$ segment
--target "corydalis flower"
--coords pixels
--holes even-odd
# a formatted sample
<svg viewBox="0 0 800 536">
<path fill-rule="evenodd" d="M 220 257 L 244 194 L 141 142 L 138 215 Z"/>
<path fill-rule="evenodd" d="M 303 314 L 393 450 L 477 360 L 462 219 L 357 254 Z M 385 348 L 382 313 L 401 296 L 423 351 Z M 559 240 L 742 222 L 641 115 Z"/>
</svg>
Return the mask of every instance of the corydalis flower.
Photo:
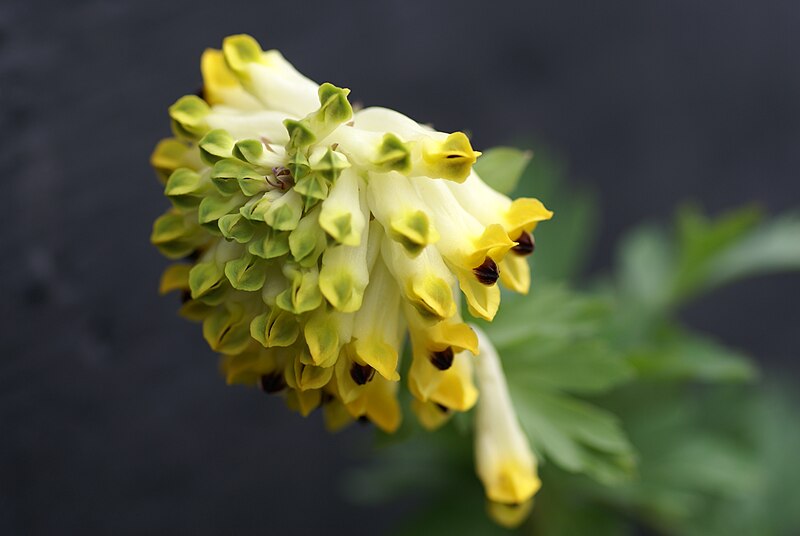
<svg viewBox="0 0 800 536">
<path fill-rule="evenodd" d="M 413 409 L 428 429 L 441 425 L 453 412 L 470 410 L 479 396 L 473 381 L 472 354 L 478 353 L 476 333 L 461 319 L 459 288 L 472 315 L 491 321 L 501 301 L 498 281 L 516 292 L 527 292 L 530 279 L 525 256 L 533 251 L 532 229 L 552 214 L 536 199 L 511 200 L 489 188 L 471 168 L 478 156 L 464 133 L 443 134 L 386 108 L 367 108 L 353 113 L 346 90 L 326 83 L 319 86 L 295 70 L 277 51 L 264 52 L 253 38 L 242 35 L 226 38 L 222 50 L 207 50 L 202 56 L 203 93 L 180 98 L 169 110 L 175 137 L 160 142 L 151 158 L 173 207 L 155 222 L 151 240 L 168 258 L 190 260 L 169 266 L 162 279 L 162 291 L 182 290 L 185 298 L 182 314 L 203 324 L 203 334 L 212 349 L 222 354 L 222 369 L 229 383 L 255 384 L 268 393 L 283 393 L 289 406 L 305 415 L 322 405 L 328 426 L 335 429 L 357 418 L 367 418 L 385 431 L 395 431 L 401 419 L 397 396 L 402 348 L 408 337 L 413 354 L 406 383 L 414 398 Z"/>
<path fill-rule="evenodd" d="M 486 335 L 476 328 L 478 333 L 479 351 L 477 358 L 477 375 L 481 392 L 475 416 L 475 462 L 478 475 L 484 485 L 489 503 L 489 512 L 495 520 L 506 526 L 515 526 L 522 522 L 529 513 L 533 496 L 541 486 L 537 473 L 537 462 L 526 437 L 519 424 L 508 389 L 499 356 Z"/>
</svg>

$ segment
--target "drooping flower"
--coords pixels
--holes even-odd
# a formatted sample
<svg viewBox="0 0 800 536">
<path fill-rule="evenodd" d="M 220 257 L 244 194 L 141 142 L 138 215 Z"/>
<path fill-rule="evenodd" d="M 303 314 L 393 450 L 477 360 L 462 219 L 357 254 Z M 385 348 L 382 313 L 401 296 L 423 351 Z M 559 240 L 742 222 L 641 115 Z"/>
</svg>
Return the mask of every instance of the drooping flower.
<svg viewBox="0 0 800 536">
<path fill-rule="evenodd" d="M 533 497 L 541 485 L 537 472 L 537 463 L 527 438 L 521 428 L 509 393 L 499 356 L 486 335 L 476 328 L 478 335 L 477 376 L 481 394 L 475 413 L 475 460 L 477 473 L 484 486 L 489 504 L 489 513 L 498 522 L 507 526 L 515 526 L 524 520 L 529 513 Z"/>
<path fill-rule="evenodd" d="M 166 257 L 180 261 L 165 270 L 161 291 L 183 290 L 182 315 L 203 324 L 203 335 L 212 349 L 222 354 L 221 369 L 228 383 L 255 385 L 269 393 L 282 393 L 290 407 L 305 415 L 322 406 L 328 427 L 336 429 L 355 419 L 367 419 L 391 433 L 401 422 L 397 393 L 402 379 L 414 398 L 413 408 L 424 427 L 439 427 L 454 412 L 469 410 L 479 397 L 473 378 L 473 354 L 478 353 L 478 337 L 462 318 L 461 293 L 472 315 L 491 321 L 500 305 L 499 283 L 516 292 L 527 292 L 530 281 L 526 256 L 533 250 L 532 230 L 553 214 L 535 199 L 512 200 L 487 186 L 471 167 L 479 156 L 464 133 L 442 133 L 389 109 L 369 108 L 354 112 L 348 100 L 349 91 L 327 83 L 319 85 L 302 75 L 275 50 L 265 51 L 248 35 L 226 37 L 221 50 L 206 50 L 201 59 L 203 94 L 183 96 L 169 110 L 174 137 L 159 142 L 151 158 L 172 207 L 154 223 L 151 240 Z M 410 339 L 412 362 L 403 369 L 403 350 Z"/>
</svg>

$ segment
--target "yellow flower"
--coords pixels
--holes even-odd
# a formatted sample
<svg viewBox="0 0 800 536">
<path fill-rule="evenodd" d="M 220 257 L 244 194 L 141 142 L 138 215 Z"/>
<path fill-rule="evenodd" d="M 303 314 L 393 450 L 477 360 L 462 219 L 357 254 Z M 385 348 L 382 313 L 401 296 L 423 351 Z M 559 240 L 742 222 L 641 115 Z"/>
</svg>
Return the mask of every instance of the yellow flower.
<svg viewBox="0 0 800 536">
<path fill-rule="evenodd" d="M 366 108 L 354 113 L 348 99 L 349 91 L 327 83 L 319 85 L 297 71 L 277 50 L 264 51 L 251 36 L 238 35 L 225 38 L 221 50 L 205 50 L 201 60 L 204 88 L 201 96 L 183 96 L 168 109 L 174 136 L 158 144 L 151 158 L 172 207 L 154 223 L 151 241 L 168 259 L 187 259 L 166 269 L 160 291 L 180 290 L 184 295 L 183 316 L 203 323 L 203 334 L 212 349 L 222 354 L 221 368 L 228 382 L 259 386 L 268 393 L 282 393 L 290 407 L 306 415 L 322 405 L 327 427 L 337 430 L 353 419 L 368 419 L 389 433 L 402 421 L 396 392 L 404 385 L 414 397 L 413 410 L 428 429 L 440 426 L 453 412 L 469 410 L 479 397 L 473 378 L 477 338 L 458 310 L 463 293 L 471 314 L 491 321 L 501 303 L 498 281 L 515 291 L 527 292 L 530 279 L 525 255 L 533 251 L 532 230 L 552 214 L 536 199 L 512 200 L 488 187 L 472 168 L 479 155 L 463 132 L 443 133 L 386 108 Z M 401 385 L 405 340 L 411 340 L 412 360 Z"/>
<path fill-rule="evenodd" d="M 522 505 L 530 501 L 541 485 L 537 472 L 537 462 L 526 437 L 519 424 L 509 393 L 498 354 L 486 336 L 478 330 L 479 352 L 477 359 L 477 376 L 481 393 L 476 410 L 475 453 L 476 470 L 490 502 L 504 505 Z M 499 513 L 503 510 L 497 506 L 494 511 Z"/>
</svg>

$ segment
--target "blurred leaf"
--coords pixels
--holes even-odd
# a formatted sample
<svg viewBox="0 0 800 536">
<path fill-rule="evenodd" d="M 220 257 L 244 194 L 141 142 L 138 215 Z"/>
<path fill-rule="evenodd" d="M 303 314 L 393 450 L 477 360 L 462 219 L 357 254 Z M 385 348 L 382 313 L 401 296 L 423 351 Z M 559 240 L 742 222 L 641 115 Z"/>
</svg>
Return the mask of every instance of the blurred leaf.
<svg viewBox="0 0 800 536">
<path fill-rule="evenodd" d="M 569 484 L 569 475 L 547 467 L 542 470 L 542 477 L 548 484 L 537 494 L 534 505 L 530 534 L 552 536 L 576 536 L 580 535 L 603 536 L 622 536 L 629 533 L 628 521 L 623 514 L 610 508 L 606 505 L 592 500 Z"/>
<path fill-rule="evenodd" d="M 554 211 L 554 219 L 542 223 L 535 229 L 536 253 L 531 257 L 533 269 L 533 292 L 535 292 L 539 280 L 564 281 L 574 280 L 582 271 L 588 259 L 598 226 L 598 213 L 596 199 L 592 192 L 585 188 L 566 184 L 566 170 L 557 159 L 547 156 L 546 151 L 537 151 L 520 181 L 513 197 L 532 197 L 540 199 L 547 208 Z"/>
<path fill-rule="evenodd" d="M 623 240 L 619 251 L 618 272 L 617 280 L 621 294 L 629 302 L 640 306 L 646 311 L 662 310 L 669 302 L 674 284 L 673 280 L 676 266 L 674 249 L 665 233 L 656 227 L 644 226 L 629 233 Z"/>
<path fill-rule="evenodd" d="M 561 285 L 543 284 L 531 296 L 506 300 L 494 322 L 483 326 L 500 354 L 519 417 L 535 449 L 546 459 L 571 472 L 585 473 L 606 483 L 629 477 L 634 465 L 634 454 L 622 430 L 612 415 L 587 403 L 566 395 L 564 391 L 584 394 L 603 392 L 633 379 L 633 369 L 598 336 L 606 330 L 611 314 L 610 303 L 603 297 L 574 293 Z"/>
<path fill-rule="evenodd" d="M 675 284 L 674 293 L 676 299 L 683 300 L 704 287 L 709 279 L 714 277 L 712 270 L 715 258 L 742 238 L 753 229 L 760 219 L 761 211 L 751 207 L 733 211 L 713 220 L 709 220 L 696 207 L 688 206 L 679 210 L 677 222 L 680 255 Z"/>
<path fill-rule="evenodd" d="M 482 491 L 479 486 L 457 485 L 432 500 L 420 514 L 414 516 L 400 527 L 396 534 L 412 536 L 430 536 L 450 535 L 479 536 L 506 535 L 510 532 L 493 523 L 487 515 Z"/>
<path fill-rule="evenodd" d="M 567 290 L 563 285 L 541 284 L 530 297 L 508 296 L 493 323 L 482 325 L 502 357 L 506 374 L 518 383 L 532 389 L 561 390 L 584 394 L 604 391 L 632 379 L 634 370 L 599 336 L 607 327 L 612 311 L 610 302 L 602 296 L 583 295 Z"/>
<path fill-rule="evenodd" d="M 465 449 L 463 438 L 456 442 L 443 431 L 439 431 L 433 436 L 417 435 L 401 443 L 390 444 L 377 448 L 368 464 L 350 472 L 344 482 L 344 494 L 353 502 L 363 504 L 372 504 L 386 502 L 412 490 L 416 491 L 416 495 L 430 493 L 447 487 L 453 468 L 453 457 L 458 458 L 459 451 Z"/>
<path fill-rule="evenodd" d="M 751 380 L 757 375 L 757 370 L 748 357 L 740 353 L 725 347 L 707 338 L 674 329 L 664 330 L 646 347 L 634 350 L 627 360 L 637 371 L 640 378 L 676 381 L 694 380 L 728 382 Z"/>
<path fill-rule="evenodd" d="M 765 223 L 754 229 L 746 236 L 717 256 L 709 267 L 706 282 L 707 287 L 714 287 L 746 277 L 786 270 L 800 270 L 800 214 L 789 214 Z"/>
<path fill-rule="evenodd" d="M 540 284 L 534 288 L 530 296 L 507 294 L 502 297 L 502 305 L 492 323 L 480 322 L 481 327 L 486 331 L 495 346 L 501 351 L 505 348 L 537 340 L 546 339 L 561 341 L 600 335 L 610 317 L 613 307 L 608 299 L 602 296 L 576 293 L 559 284 Z"/>
<path fill-rule="evenodd" d="M 682 438 L 680 442 L 672 441 L 670 449 L 650 468 L 648 478 L 656 479 L 667 485 L 687 487 L 701 492 L 714 494 L 720 492 L 733 495 L 753 490 L 756 478 L 756 468 L 752 458 L 752 453 L 735 441 L 707 432 L 695 430 L 689 437 L 684 433 L 675 435 Z"/>
<path fill-rule="evenodd" d="M 484 493 L 473 466 L 471 437 L 462 435 L 451 422 L 435 432 L 416 435 L 401 444 L 393 444 L 377 449 L 367 466 L 352 471 L 345 481 L 345 493 L 353 501 L 363 504 L 383 503 L 410 496 L 417 507 L 414 514 L 408 515 L 393 534 L 423 535 L 454 534 L 476 535 L 509 534 L 491 521 L 486 514 Z"/>
<path fill-rule="evenodd" d="M 649 316 L 661 314 L 703 292 L 748 276 L 787 270 L 800 270 L 800 216 L 791 214 L 759 225 L 761 212 L 753 207 L 732 211 L 714 219 L 707 218 L 697 208 L 689 206 L 679 210 L 677 220 L 677 237 L 673 239 L 657 226 L 642 226 L 631 231 L 622 241 L 618 256 L 618 287 L 623 298 Z"/>
<path fill-rule="evenodd" d="M 511 147 L 495 147 L 483 152 L 474 165 L 474 169 L 487 184 L 497 191 L 506 194 L 511 193 L 516 187 L 523 172 L 527 166 L 532 156 L 531 151 L 524 151 Z"/>
<path fill-rule="evenodd" d="M 634 375 L 633 369 L 603 342 L 598 340 L 570 341 L 549 340 L 538 343 L 534 341 L 504 350 L 503 355 L 505 372 L 517 384 L 526 386 L 531 389 L 560 390 L 581 394 L 588 394 L 602 392 L 632 380 Z"/>
<path fill-rule="evenodd" d="M 762 480 L 751 442 L 740 430 L 748 418 L 745 401 L 747 392 L 740 388 L 692 390 L 681 384 L 644 383 L 626 388 L 606 400 L 622 419 L 639 453 L 639 479 L 612 488 L 594 487 L 598 501 L 614 503 L 620 508 L 643 519 L 652 526 L 667 534 L 704 534 L 693 529 L 715 504 L 751 496 L 758 488 Z M 708 535 L 727 533 L 705 532 Z"/>
<path fill-rule="evenodd" d="M 583 472 L 602 482 L 610 484 L 617 483 L 630 477 L 634 469 L 635 459 L 632 447 L 621 428 L 619 421 L 611 414 L 594 406 L 570 397 L 533 389 L 521 389 L 513 382 L 510 387 L 521 424 L 528 435 L 535 450 L 568 472 Z"/>
<path fill-rule="evenodd" d="M 693 534 L 726 535 L 749 535 L 780 536 L 800 533 L 800 511 L 797 507 L 800 502 L 800 466 L 797 462 L 797 456 L 800 451 L 800 425 L 797 418 L 800 408 L 795 385 L 782 386 L 773 384 L 768 387 L 755 391 L 737 406 L 728 409 L 728 414 L 734 413 L 741 427 L 747 431 L 750 439 L 755 446 L 755 462 L 759 472 L 758 486 L 749 493 L 741 494 L 734 499 L 718 503 L 698 516 Z"/>
</svg>

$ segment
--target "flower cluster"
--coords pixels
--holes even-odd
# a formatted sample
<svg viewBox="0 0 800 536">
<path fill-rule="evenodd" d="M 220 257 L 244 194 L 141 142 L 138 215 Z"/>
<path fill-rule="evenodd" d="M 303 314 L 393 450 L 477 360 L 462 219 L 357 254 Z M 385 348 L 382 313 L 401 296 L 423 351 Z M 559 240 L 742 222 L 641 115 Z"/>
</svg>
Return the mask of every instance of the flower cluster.
<svg viewBox="0 0 800 536">
<path fill-rule="evenodd" d="M 454 413 L 470 410 L 478 398 L 472 366 L 479 347 L 477 333 L 461 318 L 461 293 L 471 315 L 487 320 L 493 319 L 500 302 L 498 283 L 525 294 L 531 281 L 526 256 L 534 251 L 533 228 L 553 215 L 537 199 L 510 199 L 487 186 L 471 167 L 478 157 L 465 133 L 444 134 L 385 108 L 352 109 L 346 89 L 313 82 L 294 69 L 277 51 L 264 51 L 252 37 L 239 35 L 226 38 L 222 50 L 206 50 L 202 57 L 203 94 L 184 96 L 168 109 L 175 137 L 159 142 L 151 159 L 173 206 L 155 222 L 151 240 L 166 257 L 178 260 L 162 276 L 161 291 L 181 290 L 184 294 L 183 316 L 202 322 L 204 338 L 220 355 L 227 382 L 256 385 L 268 393 L 283 393 L 289 406 L 306 415 L 321 405 L 327 425 L 333 430 L 362 417 L 389 433 L 397 429 L 402 418 L 397 395 L 401 370 L 408 370 L 404 381 L 413 397 L 413 410 L 425 428 L 437 428 Z M 401 369 L 401 355 L 408 334 L 412 362 Z"/>
</svg>

